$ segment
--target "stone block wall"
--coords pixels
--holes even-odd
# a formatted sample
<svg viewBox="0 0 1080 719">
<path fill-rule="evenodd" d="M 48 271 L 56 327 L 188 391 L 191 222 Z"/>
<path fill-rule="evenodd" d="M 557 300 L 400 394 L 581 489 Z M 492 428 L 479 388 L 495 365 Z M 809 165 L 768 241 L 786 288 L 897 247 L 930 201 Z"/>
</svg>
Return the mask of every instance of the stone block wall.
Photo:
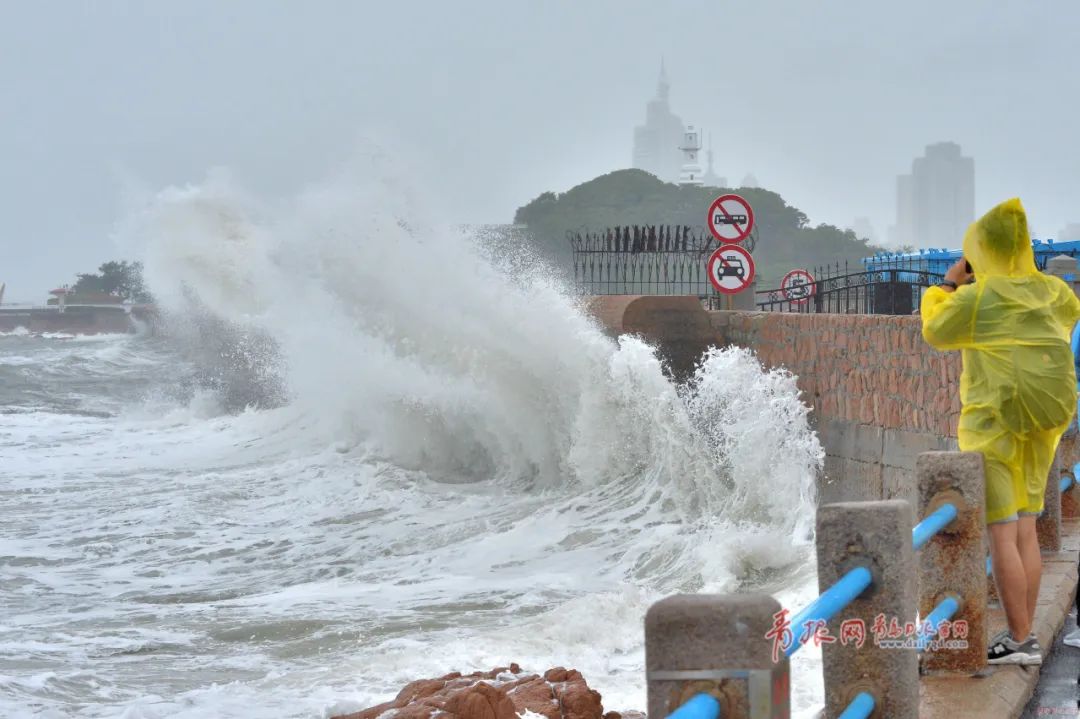
<svg viewBox="0 0 1080 719">
<path fill-rule="evenodd" d="M 960 354 L 934 352 L 922 339 L 919 317 L 901 316 L 769 313 L 746 311 L 705 311 L 695 298 L 648 296 L 606 296 L 593 298 L 586 306 L 613 337 L 626 332 L 640 335 L 657 346 L 666 357 L 675 376 L 685 375 L 709 346 L 739 345 L 752 349 L 766 367 L 783 367 L 797 376 L 804 401 L 812 407 L 811 419 L 826 451 L 825 470 L 819 486 L 820 502 L 871 500 L 900 498 L 917 503 L 915 460 L 921 452 L 954 449 L 959 409 Z"/>
<path fill-rule="evenodd" d="M 722 342 L 752 348 L 766 367 L 784 367 L 797 376 L 804 400 L 813 407 L 812 418 L 827 454 L 824 476 L 820 488 L 820 502 L 900 498 L 916 502 L 915 460 L 920 452 L 955 448 L 956 426 L 960 411 L 959 384 L 961 365 L 959 353 L 940 353 L 927 346 L 921 336 L 921 326 L 918 317 L 740 312 L 710 312 L 711 323 Z"/>
</svg>

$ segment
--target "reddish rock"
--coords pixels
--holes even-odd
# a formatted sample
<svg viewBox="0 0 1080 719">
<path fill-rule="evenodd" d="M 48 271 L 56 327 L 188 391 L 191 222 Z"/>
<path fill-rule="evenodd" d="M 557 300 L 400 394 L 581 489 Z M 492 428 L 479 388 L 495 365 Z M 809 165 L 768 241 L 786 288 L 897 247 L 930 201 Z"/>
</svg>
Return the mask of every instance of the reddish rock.
<svg viewBox="0 0 1080 719">
<path fill-rule="evenodd" d="M 439 719 L 515 719 L 526 710 L 553 719 L 622 719 L 616 712 L 604 717 L 600 694 L 589 688 L 580 672 L 559 667 L 548 670 L 543 676 L 523 673 L 516 663 L 487 672 L 475 672 L 466 676 L 455 672 L 439 678 L 414 681 L 405 686 L 392 701 L 334 719 L 375 719 L 393 709 L 392 719 L 432 719 L 437 714 Z"/>
</svg>

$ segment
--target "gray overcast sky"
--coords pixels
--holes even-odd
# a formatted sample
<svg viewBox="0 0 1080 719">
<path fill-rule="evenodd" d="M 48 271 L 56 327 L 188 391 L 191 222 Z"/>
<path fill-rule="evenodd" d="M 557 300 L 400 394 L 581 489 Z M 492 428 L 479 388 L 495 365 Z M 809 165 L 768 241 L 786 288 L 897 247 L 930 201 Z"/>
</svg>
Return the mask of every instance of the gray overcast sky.
<svg viewBox="0 0 1080 719">
<path fill-rule="evenodd" d="M 0 0 L 0 280 L 9 282 L 8 300 L 43 300 L 45 291 L 118 255 L 108 235 L 118 216 L 123 179 L 134 178 L 153 187 L 201 180 L 208 168 L 226 166 L 257 192 L 282 195 L 329 173 L 358 136 L 385 137 L 420 160 L 419 190 L 436 194 L 457 222 L 508 222 L 517 207 L 546 189 L 563 190 L 599 174 L 630 165 L 632 132 L 654 92 L 660 56 L 666 57 L 675 112 L 714 136 L 718 173 L 736 182 L 748 172 L 818 220 L 846 226 L 857 216 L 869 216 L 880 236 L 894 220 L 894 181 L 931 142 L 954 139 L 976 162 L 976 199 L 979 210 L 1013 194 L 1024 198 L 1037 234 L 1054 235 L 1067 222 L 1080 220 L 1080 146 L 1077 142 L 1080 4 L 1072 0 L 1003 3 L 968 0 L 909 1 L 900 3 L 777 0 L 644 2 L 621 0 L 364 1 L 176 0 L 110 1 Z"/>
</svg>

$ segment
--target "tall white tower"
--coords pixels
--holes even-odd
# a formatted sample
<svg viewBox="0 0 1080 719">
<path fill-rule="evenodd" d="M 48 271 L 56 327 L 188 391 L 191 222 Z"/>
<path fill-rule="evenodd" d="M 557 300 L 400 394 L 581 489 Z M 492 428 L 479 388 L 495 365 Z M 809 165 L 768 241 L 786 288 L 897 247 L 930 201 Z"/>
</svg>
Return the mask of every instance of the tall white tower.
<svg viewBox="0 0 1080 719">
<path fill-rule="evenodd" d="M 700 133 L 691 125 L 685 129 L 682 144 L 679 149 L 683 152 L 683 164 L 680 171 L 679 184 L 684 185 L 702 186 L 704 182 L 702 169 L 698 159 L 701 147 Z"/>
</svg>

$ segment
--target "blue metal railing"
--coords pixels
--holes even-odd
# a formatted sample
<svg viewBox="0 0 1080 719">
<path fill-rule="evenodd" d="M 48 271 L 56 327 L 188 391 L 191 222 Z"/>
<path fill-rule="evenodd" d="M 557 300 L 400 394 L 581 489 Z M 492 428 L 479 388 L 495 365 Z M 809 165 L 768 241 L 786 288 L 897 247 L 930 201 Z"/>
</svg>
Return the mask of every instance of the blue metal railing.
<svg viewBox="0 0 1080 719">
<path fill-rule="evenodd" d="M 863 592 L 870 584 L 872 580 L 871 572 L 865 567 L 855 567 L 792 618 L 791 623 L 792 641 L 785 651 L 785 655 L 790 657 L 805 643 L 803 639 L 807 629 L 807 623 L 818 620 L 827 621 L 832 618 Z"/>
<path fill-rule="evenodd" d="M 942 600 L 931 612 L 926 618 L 925 622 L 930 624 L 933 633 L 928 636 L 920 634 L 918 646 L 918 650 L 921 654 L 929 644 L 929 636 L 935 636 L 941 623 L 950 619 L 959 611 L 960 603 L 959 597 L 949 596 Z"/>
<path fill-rule="evenodd" d="M 839 719 L 865 719 L 870 716 L 875 707 L 875 701 L 872 695 L 863 691 L 853 700 L 839 717 Z"/>
<path fill-rule="evenodd" d="M 912 531 L 913 539 L 913 548 L 916 552 L 923 546 L 935 535 L 957 517 L 958 513 L 957 509 L 952 503 L 944 505 L 933 512 L 915 526 Z"/>
<path fill-rule="evenodd" d="M 790 624 L 791 643 L 785 650 L 785 656 L 790 657 L 806 642 L 804 638 L 810 623 L 830 620 L 856 598 L 870 585 L 873 576 L 867 567 L 856 567 L 848 572 L 821 595 L 793 617 Z M 912 548 L 917 551 L 958 516 L 957 506 L 950 503 L 940 507 L 925 518 L 912 529 Z M 959 599 L 949 596 L 935 607 L 925 620 L 936 630 L 941 622 L 950 619 L 959 609 Z M 852 719 L 869 716 L 875 706 L 873 696 L 864 692 L 857 696 L 841 715 L 841 719 Z M 929 639 L 921 636 L 918 643 L 919 651 L 923 651 Z"/>
<path fill-rule="evenodd" d="M 872 574 L 867 567 L 856 567 L 848 572 L 821 595 L 793 617 L 790 624 L 792 637 L 790 645 L 785 649 L 785 656 L 790 657 L 807 642 L 803 639 L 811 622 L 830 620 L 862 593 L 872 582 Z M 916 552 L 958 516 L 958 508 L 950 503 L 940 507 L 926 517 L 912 529 L 912 545 Z M 716 699 L 706 694 L 698 694 L 669 715 L 668 719 L 719 719 L 720 705 Z M 940 602 L 924 620 L 923 625 L 929 624 L 934 636 L 941 623 L 950 619 L 960 610 L 960 598 L 950 595 Z M 862 691 L 841 714 L 839 719 L 867 719 L 876 706 L 874 696 Z M 1059 486 L 1062 494 L 1074 484 L 1074 477 L 1080 473 L 1080 462 L 1074 468 L 1074 475 L 1061 477 Z M 918 652 L 924 651 L 928 645 L 929 637 L 919 633 Z M 991 557 L 986 557 L 986 575 L 992 574 Z"/>
<path fill-rule="evenodd" d="M 720 719 L 720 705 L 718 700 L 710 695 L 702 693 L 694 696 L 669 715 L 667 719 Z"/>
</svg>

